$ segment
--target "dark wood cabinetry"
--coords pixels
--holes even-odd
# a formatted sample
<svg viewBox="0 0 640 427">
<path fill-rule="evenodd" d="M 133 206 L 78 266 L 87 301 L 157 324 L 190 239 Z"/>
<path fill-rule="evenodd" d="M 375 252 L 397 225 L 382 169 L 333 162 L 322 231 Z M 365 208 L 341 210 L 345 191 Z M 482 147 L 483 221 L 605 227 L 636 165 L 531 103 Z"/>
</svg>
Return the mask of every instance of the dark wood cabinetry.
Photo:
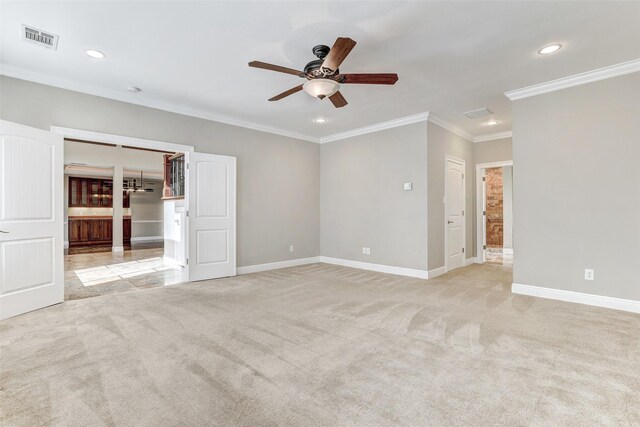
<svg viewBox="0 0 640 427">
<path fill-rule="evenodd" d="M 69 177 L 69 207 L 113 207 L 113 181 L 109 179 L 88 178 L 76 177 Z M 130 208 L 130 197 L 128 191 L 123 191 L 123 208 Z"/>
<path fill-rule="evenodd" d="M 112 218 L 69 218 L 68 228 L 69 228 L 69 246 L 94 245 L 99 245 L 112 244 L 113 236 L 113 223 Z M 131 219 L 126 217 L 123 221 L 123 236 L 124 244 L 129 244 L 131 239 Z"/>
</svg>

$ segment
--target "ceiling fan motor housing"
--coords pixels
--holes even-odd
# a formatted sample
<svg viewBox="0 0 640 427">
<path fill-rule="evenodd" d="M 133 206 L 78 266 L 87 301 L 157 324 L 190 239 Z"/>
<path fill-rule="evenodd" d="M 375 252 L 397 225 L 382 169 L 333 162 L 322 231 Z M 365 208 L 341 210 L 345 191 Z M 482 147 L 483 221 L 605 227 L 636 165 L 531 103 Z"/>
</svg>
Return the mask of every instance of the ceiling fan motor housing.
<svg viewBox="0 0 640 427">
<path fill-rule="evenodd" d="M 332 71 L 331 73 L 327 73 L 328 70 L 322 68 L 322 64 L 324 63 L 324 59 L 330 51 L 329 47 L 325 45 L 316 45 L 312 50 L 314 55 L 319 58 L 308 63 L 304 68 L 304 73 L 309 79 L 318 78 L 327 78 L 338 74 L 339 70 Z"/>
</svg>

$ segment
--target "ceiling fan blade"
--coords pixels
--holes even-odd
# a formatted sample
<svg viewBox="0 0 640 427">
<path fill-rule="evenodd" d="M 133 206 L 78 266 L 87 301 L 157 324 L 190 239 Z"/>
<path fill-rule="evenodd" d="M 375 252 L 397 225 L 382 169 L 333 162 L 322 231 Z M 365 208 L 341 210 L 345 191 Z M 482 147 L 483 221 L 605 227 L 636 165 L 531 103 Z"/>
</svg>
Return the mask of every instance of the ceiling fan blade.
<svg viewBox="0 0 640 427">
<path fill-rule="evenodd" d="M 275 96 L 269 99 L 269 101 L 276 101 L 281 99 L 298 92 L 302 90 L 303 89 L 303 85 L 299 85 Z"/>
<path fill-rule="evenodd" d="M 328 55 L 326 56 L 322 65 L 322 68 L 328 69 L 334 71 L 338 70 L 340 65 L 355 46 L 356 42 L 349 38 L 344 38 L 340 37 L 336 39 L 336 40 Z"/>
<path fill-rule="evenodd" d="M 333 104 L 336 108 L 340 108 L 345 106 L 348 104 L 346 100 L 339 91 L 334 94 L 329 97 L 329 98 Z"/>
<path fill-rule="evenodd" d="M 337 79 L 340 83 L 349 84 L 371 84 L 392 85 L 396 83 L 398 79 L 397 74 L 393 73 L 389 73 L 385 74 L 343 74 L 339 75 Z"/>
<path fill-rule="evenodd" d="M 253 61 L 248 64 L 251 67 L 264 69 L 283 73 L 295 75 L 299 77 L 303 77 L 304 73 L 300 71 L 285 67 L 258 61 Z"/>
</svg>

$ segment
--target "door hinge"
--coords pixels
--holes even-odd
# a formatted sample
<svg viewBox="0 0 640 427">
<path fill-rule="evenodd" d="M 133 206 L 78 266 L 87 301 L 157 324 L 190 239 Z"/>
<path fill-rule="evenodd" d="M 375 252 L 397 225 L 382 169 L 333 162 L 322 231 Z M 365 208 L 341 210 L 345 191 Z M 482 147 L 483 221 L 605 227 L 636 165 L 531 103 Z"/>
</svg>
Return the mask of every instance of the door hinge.
<svg viewBox="0 0 640 427">
<path fill-rule="evenodd" d="M 486 181 L 486 177 L 483 176 L 482 179 L 482 181 Z"/>
<path fill-rule="evenodd" d="M 463 209 L 462 214 L 463 217 L 465 213 L 465 212 Z"/>
<path fill-rule="evenodd" d="M 483 245 L 483 249 L 486 250 L 487 248 L 487 246 L 485 245 Z"/>
<path fill-rule="evenodd" d="M 483 216 L 486 216 L 486 211 L 483 211 Z"/>
<path fill-rule="evenodd" d="M 465 251 L 465 248 L 462 248 L 462 253 L 466 252 Z"/>
<path fill-rule="evenodd" d="M 189 217 L 189 211 L 186 211 L 186 217 Z"/>
<path fill-rule="evenodd" d="M 189 163 L 186 164 L 186 168 L 188 171 L 189 167 Z"/>
</svg>

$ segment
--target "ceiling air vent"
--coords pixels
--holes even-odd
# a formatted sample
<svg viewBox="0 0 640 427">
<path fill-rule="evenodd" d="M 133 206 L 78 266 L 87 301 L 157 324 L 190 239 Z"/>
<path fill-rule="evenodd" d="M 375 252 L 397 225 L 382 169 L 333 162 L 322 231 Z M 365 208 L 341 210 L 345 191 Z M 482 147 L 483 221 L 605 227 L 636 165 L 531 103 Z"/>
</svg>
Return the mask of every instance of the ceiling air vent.
<svg viewBox="0 0 640 427">
<path fill-rule="evenodd" d="M 22 24 L 22 40 L 50 49 L 57 50 L 58 38 L 60 36 L 41 30 L 37 29 L 33 27 Z"/>
<path fill-rule="evenodd" d="M 488 108 L 483 108 L 475 110 L 474 110 L 464 113 L 465 116 L 471 119 L 473 119 L 486 116 L 493 114 L 493 112 Z"/>
</svg>

